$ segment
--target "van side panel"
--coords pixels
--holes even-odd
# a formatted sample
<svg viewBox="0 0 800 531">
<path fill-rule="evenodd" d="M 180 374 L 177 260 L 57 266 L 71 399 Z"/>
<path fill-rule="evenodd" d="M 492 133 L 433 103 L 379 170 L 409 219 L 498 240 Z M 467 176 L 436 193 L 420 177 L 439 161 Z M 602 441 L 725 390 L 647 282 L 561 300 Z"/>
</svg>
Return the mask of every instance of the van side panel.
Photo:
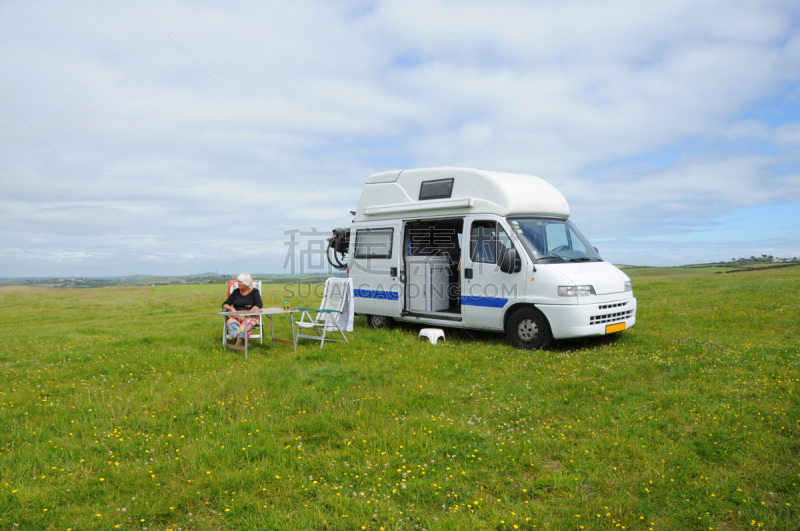
<svg viewBox="0 0 800 531">
<path fill-rule="evenodd" d="M 465 325 L 469 327 L 490 329 L 500 331 L 504 331 L 504 318 L 506 309 L 518 302 L 524 301 L 526 296 L 526 281 L 530 267 L 527 262 L 527 257 L 515 242 L 510 229 L 500 217 L 491 215 L 474 215 L 467 217 L 464 232 L 464 244 L 462 250 L 462 281 L 461 302 Z M 521 265 L 520 271 L 513 273 L 505 273 L 500 270 L 498 265 L 503 249 L 511 246 L 516 249 Z M 504 244 L 500 243 L 504 236 L 508 237 Z M 487 227 L 491 224 L 494 228 Z"/>
<path fill-rule="evenodd" d="M 350 260 L 349 277 L 353 279 L 355 303 L 355 312 L 359 314 L 393 317 L 400 317 L 402 311 L 403 295 L 404 290 L 399 277 L 402 240 L 402 223 L 396 220 L 371 223 L 359 223 L 352 226 L 350 240 Z"/>
</svg>

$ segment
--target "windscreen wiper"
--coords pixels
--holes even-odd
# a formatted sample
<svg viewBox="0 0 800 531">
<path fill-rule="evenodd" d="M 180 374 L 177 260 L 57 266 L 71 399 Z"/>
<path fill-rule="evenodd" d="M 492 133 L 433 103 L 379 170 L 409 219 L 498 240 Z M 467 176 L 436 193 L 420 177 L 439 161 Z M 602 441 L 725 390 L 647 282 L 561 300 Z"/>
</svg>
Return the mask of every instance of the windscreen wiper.
<svg viewBox="0 0 800 531">
<path fill-rule="evenodd" d="M 568 261 L 573 262 L 583 262 L 595 260 L 593 258 L 587 257 L 582 257 L 580 258 L 573 258 Z"/>
</svg>

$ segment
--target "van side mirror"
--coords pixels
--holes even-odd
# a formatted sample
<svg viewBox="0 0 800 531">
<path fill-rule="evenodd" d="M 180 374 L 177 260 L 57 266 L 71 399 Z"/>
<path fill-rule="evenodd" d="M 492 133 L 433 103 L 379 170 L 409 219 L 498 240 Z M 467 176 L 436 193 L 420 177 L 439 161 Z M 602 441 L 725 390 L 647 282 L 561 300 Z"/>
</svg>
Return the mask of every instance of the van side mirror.
<svg viewBox="0 0 800 531">
<path fill-rule="evenodd" d="M 594 251 L 599 255 L 599 251 L 597 247 L 595 246 L 593 246 Z"/>
<path fill-rule="evenodd" d="M 504 252 L 499 265 L 501 271 L 505 273 L 515 273 L 521 271 L 521 261 L 514 248 L 509 248 Z"/>
</svg>

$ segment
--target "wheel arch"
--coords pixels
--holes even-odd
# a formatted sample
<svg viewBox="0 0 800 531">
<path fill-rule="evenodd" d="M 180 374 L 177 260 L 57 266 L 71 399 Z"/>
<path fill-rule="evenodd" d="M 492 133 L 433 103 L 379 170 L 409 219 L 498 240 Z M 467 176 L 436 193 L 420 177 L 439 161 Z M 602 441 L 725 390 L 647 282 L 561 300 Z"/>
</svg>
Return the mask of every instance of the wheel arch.
<svg viewBox="0 0 800 531">
<path fill-rule="evenodd" d="M 548 323 L 548 326 L 552 328 L 548 318 L 547 318 L 546 314 L 537 308 L 535 304 L 527 302 L 518 302 L 509 306 L 505 311 L 503 318 L 503 331 L 507 333 L 507 328 L 508 322 L 510 318 L 517 310 L 525 308 L 529 308 L 534 310 L 540 313 Z"/>
<path fill-rule="evenodd" d="M 389 316 L 382 315 L 376 314 L 365 314 L 366 316 L 368 327 L 374 329 L 380 329 L 393 328 L 395 323 L 395 319 Z M 381 322 L 383 324 L 376 324 Z"/>
</svg>

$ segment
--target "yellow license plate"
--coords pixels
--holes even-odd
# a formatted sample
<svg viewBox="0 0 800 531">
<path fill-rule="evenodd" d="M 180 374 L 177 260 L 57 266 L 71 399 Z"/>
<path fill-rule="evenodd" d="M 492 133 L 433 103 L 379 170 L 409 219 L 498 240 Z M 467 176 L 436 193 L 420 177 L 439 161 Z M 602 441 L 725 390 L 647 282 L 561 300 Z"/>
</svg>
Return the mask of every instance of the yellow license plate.
<svg viewBox="0 0 800 531">
<path fill-rule="evenodd" d="M 623 321 L 622 323 L 613 324 L 611 325 L 607 325 L 605 330 L 606 334 L 614 333 L 615 332 L 622 331 L 626 329 L 626 325 Z"/>
</svg>

